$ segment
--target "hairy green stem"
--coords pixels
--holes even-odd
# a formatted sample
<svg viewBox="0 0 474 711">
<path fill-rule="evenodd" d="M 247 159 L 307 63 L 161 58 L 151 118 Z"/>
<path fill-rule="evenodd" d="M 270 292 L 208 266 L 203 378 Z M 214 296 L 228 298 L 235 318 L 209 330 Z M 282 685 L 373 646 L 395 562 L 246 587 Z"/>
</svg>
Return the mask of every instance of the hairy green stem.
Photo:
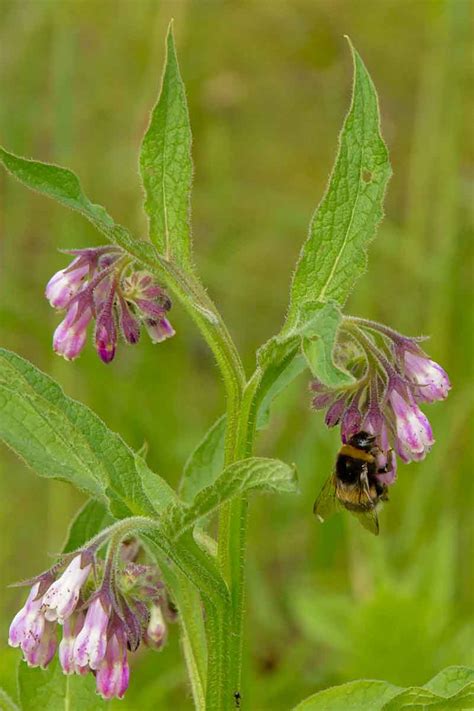
<svg viewBox="0 0 474 711">
<path fill-rule="evenodd" d="M 241 699 L 241 680 L 243 645 L 243 619 L 245 595 L 245 564 L 248 510 L 248 503 L 246 497 L 239 497 L 222 507 L 219 518 L 219 565 L 228 582 L 231 599 L 231 616 L 219 631 L 228 640 L 230 659 L 229 679 L 222 702 L 222 709 L 235 708 Z M 234 447 L 233 462 L 252 455 L 255 437 L 256 403 L 256 395 L 261 379 L 261 373 L 258 368 L 243 392 L 240 407 L 237 432 L 228 433 Z"/>
<path fill-rule="evenodd" d="M 203 596 L 207 611 L 206 627 L 208 656 L 207 673 L 206 707 L 215 711 L 234 708 L 240 696 L 244 596 L 245 584 L 245 561 L 247 518 L 247 502 L 244 497 L 240 497 L 222 507 L 219 517 L 218 552 L 218 566 L 230 592 L 230 599 L 217 598 L 209 599 L 204 591 Z M 226 408 L 227 424 L 225 444 L 225 466 L 252 455 L 255 431 L 256 395 L 262 374 L 259 368 L 246 386 L 244 372 L 238 352 L 219 313 L 199 281 L 192 275 L 184 273 L 172 263 L 161 259 L 154 265 L 154 271 L 163 278 L 169 288 L 182 302 L 197 325 L 214 355 L 223 378 L 226 396 Z M 188 669 L 193 666 L 192 660 L 188 660 Z M 192 652 L 192 639 L 187 650 Z"/>
</svg>

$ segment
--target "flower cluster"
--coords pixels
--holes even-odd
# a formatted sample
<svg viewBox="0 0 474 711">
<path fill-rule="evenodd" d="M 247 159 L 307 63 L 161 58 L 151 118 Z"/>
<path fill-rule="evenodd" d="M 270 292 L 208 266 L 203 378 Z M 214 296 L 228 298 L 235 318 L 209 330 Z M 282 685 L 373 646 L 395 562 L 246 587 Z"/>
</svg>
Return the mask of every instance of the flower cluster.
<svg viewBox="0 0 474 711">
<path fill-rule="evenodd" d="M 86 674 L 91 672 L 95 675 L 97 691 L 105 699 L 122 698 L 129 685 L 128 650 L 135 651 L 142 640 L 151 649 L 161 650 L 166 640 L 167 632 L 166 620 L 173 620 L 175 615 L 155 567 L 128 562 L 113 570 L 110 564 L 98 560 L 92 547 L 68 556 L 57 566 L 28 582 L 32 586 L 25 604 L 12 621 L 9 633 L 9 645 L 21 648 L 25 661 L 32 667 L 47 667 L 57 650 L 62 669 L 65 674 Z M 103 573 L 101 584 L 95 585 L 99 571 Z M 62 630 L 62 638 L 58 646 L 58 624 Z"/>
<path fill-rule="evenodd" d="M 347 442 L 352 435 L 361 430 L 368 432 L 376 436 L 378 445 L 384 453 L 393 448 L 403 462 L 423 459 L 435 441 L 429 421 L 420 408 L 420 403 L 430 403 L 446 398 L 451 386 L 448 376 L 441 366 L 429 358 L 419 345 L 420 339 L 406 337 L 391 329 L 375 322 L 356 318 L 345 318 L 337 358 L 340 364 L 355 377 L 355 384 L 339 390 L 329 389 L 316 380 L 310 386 L 313 393 L 312 406 L 316 409 L 327 409 L 325 421 L 330 428 L 340 423 L 342 442 Z M 392 484 L 396 477 L 396 458 L 391 456 L 391 470 L 380 476 L 384 484 Z"/>
<path fill-rule="evenodd" d="M 170 298 L 148 273 L 134 270 L 132 261 L 116 245 L 65 251 L 75 257 L 68 267 L 56 273 L 47 284 L 45 292 L 46 297 L 54 308 L 66 311 L 66 315 L 55 331 L 53 339 L 54 350 L 68 360 L 74 360 L 85 346 L 88 324 L 95 319 L 95 346 L 102 361 L 109 364 L 114 358 L 119 332 L 127 343 L 134 344 L 140 339 L 141 323 L 145 326 L 154 344 L 174 335 L 174 331 L 166 316 L 171 306 Z"/>
</svg>

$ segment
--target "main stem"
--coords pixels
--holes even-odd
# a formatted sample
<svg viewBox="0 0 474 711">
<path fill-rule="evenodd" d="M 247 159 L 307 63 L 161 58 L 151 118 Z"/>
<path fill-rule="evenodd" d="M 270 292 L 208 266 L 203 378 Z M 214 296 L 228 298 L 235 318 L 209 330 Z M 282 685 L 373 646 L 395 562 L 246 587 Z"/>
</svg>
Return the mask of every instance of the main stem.
<svg viewBox="0 0 474 711">
<path fill-rule="evenodd" d="M 219 517 L 218 556 L 219 565 L 224 576 L 228 583 L 231 597 L 231 614 L 222 627 L 221 632 L 228 642 L 229 664 L 229 673 L 221 700 L 223 709 L 240 707 L 242 698 L 241 689 L 242 656 L 243 648 L 243 619 L 245 595 L 245 562 L 248 512 L 247 498 L 241 495 L 222 507 Z M 255 404 L 254 395 L 260 381 L 258 370 L 246 386 L 241 398 L 237 415 L 237 426 L 234 431 L 228 424 L 226 440 L 226 465 L 252 455 L 255 436 Z"/>
<path fill-rule="evenodd" d="M 208 612 L 207 630 L 208 644 L 208 680 L 206 698 L 206 707 L 213 711 L 226 711 L 239 705 L 242 658 L 243 606 L 244 600 L 247 515 L 247 500 L 240 496 L 222 507 L 219 517 L 218 550 L 218 561 L 220 569 L 230 591 L 229 609 L 217 609 L 210 604 Z M 183 272 L 173 264 L 161 259 L 157 271 L 163 275 L 167 284 L 183 303 L 196 323 L 214 355 L 223 378 L 226 394 L 226 419 L 225 462 L 226 466 L 252 454 L 254 436 L 254 419 L 252 411 L 254 377 L 246 386 L 245 375 L 237 349 L 219 313 L 197 278 Z"/>
</svg>

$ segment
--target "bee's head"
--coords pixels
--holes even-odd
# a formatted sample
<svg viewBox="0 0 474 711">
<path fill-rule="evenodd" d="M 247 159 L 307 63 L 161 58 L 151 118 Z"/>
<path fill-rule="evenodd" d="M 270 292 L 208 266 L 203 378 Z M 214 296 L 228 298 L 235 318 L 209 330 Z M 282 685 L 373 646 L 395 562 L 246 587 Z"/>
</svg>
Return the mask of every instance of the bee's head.
<svg viewBox="0 0 474 711">
<path fill-rule="evenodd" d="M 375 444 L 376 437 L 373 435 L 364 431 L 360 431 L 355 434 L 349 439 L 348 444 L 356 448 L 369 452 Z"/>
</svg>

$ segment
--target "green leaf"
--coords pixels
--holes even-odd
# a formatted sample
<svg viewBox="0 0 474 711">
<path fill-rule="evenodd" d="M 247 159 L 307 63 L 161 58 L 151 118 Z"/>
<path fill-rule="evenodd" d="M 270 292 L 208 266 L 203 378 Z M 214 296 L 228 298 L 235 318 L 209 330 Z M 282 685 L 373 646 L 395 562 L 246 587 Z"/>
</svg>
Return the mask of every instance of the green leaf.
<svg viewBox="0 0 474 711">
<path fill-rule="evenodd" d="M 285 493 L 295 493 L 297 489 L 297 481 L 295 469 L 278 460 L 272 459 L 253 457 L 228 465 L 213 484 L 200 491 L 196 496 L 191 506 L 172 506 L 169 511 L 163 514 L 162 522 L 163 530 L 170 539 L 178 538 L 189 528 L 195 525 L 197 521 L 213 512 L 220 506 L 234 497 L 245 494 L 252 490 L 258 490 Z"/>
<path fill-rule="evenodd" d="M 183 267 L 191 267 L 190 204 L 190 198 L 193 169 L 191 155 L 191 145 L 192 139 L 184 85 L 180 76 L 171 23 L 169 27 L 166 43 L 166 60 L 160 95 L 151 115 L 151 120 L 143 140 L 140 158 L 140 168 L 146 195 L 145 208 L 149 218 L 150 238 L 164 258 L 174 260 Z"/>
<path fill-rule="evenodd" d="M 321 691 L 303 701 L 295 707 L 294 711 L 367 711 L 399 711 L 412 709 L 417 711 L 421 708 L 433 711 L 444 711 L 473 708 L 474 700 L 474 670 L 467 667 L 448 667 L 422 687 L 411 687 L 404 689 L 384 681 L 359 680 Z"/>
<path fill-rule="evenodd" d="M 366 269 L 368 245 L 375 235 L 376 228 L 383 215 L 383 201 L 386 187 L 391 171 L 387 149 L 381 136 L 379 110 L 376 90 L 361 58 L 351 44 L 354 65 L 354 78 L 352 102 L 340 136 L 338 154 L 326 193 L 315 213 L 293 279 L 287 324 L 291 326 L 297 321 L 300 308 L 307 301 L 325 301 L 331 298 L 341 304 L 345 302 L 356 281 Z"/>
<path fill-rule="evenodd" d="M 304 330 L 307 335 L 303 335 L 302 344 L 303 352 L 312 374 L 315 377 L 327 386 L 337 389 L 351 384 L 354 380 L 352 375 L 337 365 L 334 360 L 334 353 L 339 331 L 343 317 L 337 305 L 333 300 L 326 303 L 305 304 L 306 315 L 305 320 L 307 324 Z"/>
<path fill-rule="evenodd" d="M 203 287 L 196 278 L 191 279 L 188 267 L 187 273 L 177 262 L 170 262 L 159 253 L 154 245 L 147 241 L 135 239 L 126 228 L 114 222 L 104 208 L 91 202 L 85 195 L 78 179 L 72 171 L 53 165 L 22 158 L 0 148 L 0 161 L 8 171 L 29 188 L 44 194 L 77 211 L 85 217 L 111 242 L 118 245 L 145 268 L 154 273 L 182 301 L 194 320 L 198 323 L 205 334 L 210 333 L 210 324 L 212 324 L 212 342 L 218 329 L 220 338 L 230 339 Z"/>
<path fill-rule="evenodd" d="M 258 431 L 267 427 L 270 419 L 270 408 L 272 403 L 285 388 L 305 370 L 307 363 L 297 348 L 291 348 L 289 352 L 283 347 L 283 357 L 278 357 L 278 348 L 275 354 L 275 359 L 268 361 L 260 386 L 259 399 L 257 409 L 256 427 Z"/>
<path fill-rule="evenodd" d="M 109 240 L 117 244 L 127 251 L 133 257 L 149 268 L 156 268 L 159 263 L 159 257 L 153 245 L 142 240 L 135 240 L 124 227 L 115 223 L 104 207 L 92 203 L 84 193 L 78 178 L 71 170 L 54 165 L 21 157 L 7 151 L 0 147 L 0 161 L 8 172 L 18 179 L 21 183 L 33 190 L 45 195 L 78 212 L 91 222 Z"/>
<path fill-rule="evenodd" d="M 167 561 L 162 559 L 160 563 L 160 568 L 167 587 L 177 605 L 179 611 L 178 620 L 182 635 L 181 639 L 196 710 L 205 709 L 205 703 L 207 648 L 204 620 L 201 611 L 201 602 L 199 594 L 195 587 L 191 585 L 187 578 L 174 568 L 169 565 Z"/>
<path fill-rule="evenodd" d="M 180 486 L 180 495 L 183 500 L 189 503 L 201 489 L 213 483 L 224 467 L 224 447 L 226 424 L 226 417 L 222 416 L 212 426 L 191 454 L 185 465 Z"/>
<path fill-rule="evenodd" d="M 0 349 L 0 437 L 42 476 L 65 480 L 84 490 L 109 508 L 113 516 L 120 519 L 135 515 L 167 519 L 164 514 L 180 506 L 176 494 L 163 479 L 150 470 L 142 458 L 131 450 L 118 435 L 110 431 L 98 417 L 85 406 L 65 396 L 59 385 L 28 362 L 13 353 Z M 154 541 L 164 555 L 168 556 L 199 590 L 205 590 L 207 595 L 224 600 L 227 593 L 225 584 L 212 559 L 191 540 L 186 542 L 186 546 L 172 545 L 164 530 L 154 535 Z M 82 521 L 75 526 L 66 545 L 84 533 L 84 527 L 93 526 L 87 506 Z"/>
<path fill-rule="evenodd" d="M 108 708 L 108 704 L 97 695 L 95 688 L 95 680 L 92 674 L 82 675 L 64 675 L 56 656 L 45 670 L 38 668 L 30 668 L 21 660 L 18 670 L 18 681 L 20 700 L 22 711 L 36 711 L 43 709 L 50 711 L 98 711 Z"/>
<path fill-rule="evenodd" d="M 102 530 L 114 522 L 114 520 L 108 512 L 104 504 L 93 499 L 89 499 L 79 511 L 70 526 L 66 541 L 63 547 L 63 553 L 71 552 L 76 550 Z"/>
<path fill-rule="evenodd" d="M 20 711 L 19 707 L 18 707 L 6 692 L 0 687 L 0 711 Z"/>
<path fill-rule="evenodd" d="M 359 680 L 321 691 L 309 697 L 296 706 L 294 711 L 368 711 L 382 711 L 386 702 L 400 693 L 401 689 L 384 681 L 364 680 Z"/>
<path fill-rule="evenodd" d="M 144 491 L 148 499 L 152 504 L 155 511 L 160 513 L 166 510 L 169 506 L 174 504 L 179 501 L 177 494 L 164 479 L 157 474 L 151 471 L 143 458 L 139 455 L 135 453 L 135 471 L 139 474 Z"/>
<path fill-rule="evenodd" d="M 257 358 L 262 374 L 259 397 L 259 424 L 265 423 L 265 413 L 271 400 L 304 368 L 305 362 L 300 355 L 301 350 L 313 375 L 328 387 L 338 388 L 347 386 L 354 382 L 353 376 L 339 367 L 334 360 L 334 353 L 340 325 L 342 321 L 342 315 L 336 302 L 306 302 L 300 309 L 297 321 L 292 328 L 284 328 L 282 333 L 272 338 L 258 351 Z"/>
<path fill-rule="evenodd" d="M 53 164 L 44 163 L 20 157 L 13 154 L 0 147 L 0 159 L 7 171 L 16 177 L 22 183 L 33 190 L 51 197 L 67 207 L 78 211 L 92 221 L 102 222 L 106 225 L 113 226 L 114 222 L 102 206 L 93 204 L 86 196 L 83 191 L 79 180 L 75 174 L 71 171 Z"/>
<path fill-rule="evenodd" d="M 466 688 L 468 684 L 474 684 L 474 669 L 464 666 L 450 666 L 440 672 L 423 687 L 441 696 L 449 697 Z"/>
<path fill-rule="evenodd" d="M 163 504 L 167 505 L 174 494 L 168 485 L 152 473 L 140 457 L 138 464 L 134 454 L 118 435 L 110 431 L 90 409 L 65 395 L 58 384 L 27 361 L 12 352 L 0 349 L 0 437 L 41 476 L 61 479 L 68 482 L 104 503 L 109 503 L 112 514 L 120 518 L 132 515 L 156 515 L 160 495 L 164 498 Z M 146 494 L 146 490 L 155 494 L 154 507 Z"/>
</svg>

